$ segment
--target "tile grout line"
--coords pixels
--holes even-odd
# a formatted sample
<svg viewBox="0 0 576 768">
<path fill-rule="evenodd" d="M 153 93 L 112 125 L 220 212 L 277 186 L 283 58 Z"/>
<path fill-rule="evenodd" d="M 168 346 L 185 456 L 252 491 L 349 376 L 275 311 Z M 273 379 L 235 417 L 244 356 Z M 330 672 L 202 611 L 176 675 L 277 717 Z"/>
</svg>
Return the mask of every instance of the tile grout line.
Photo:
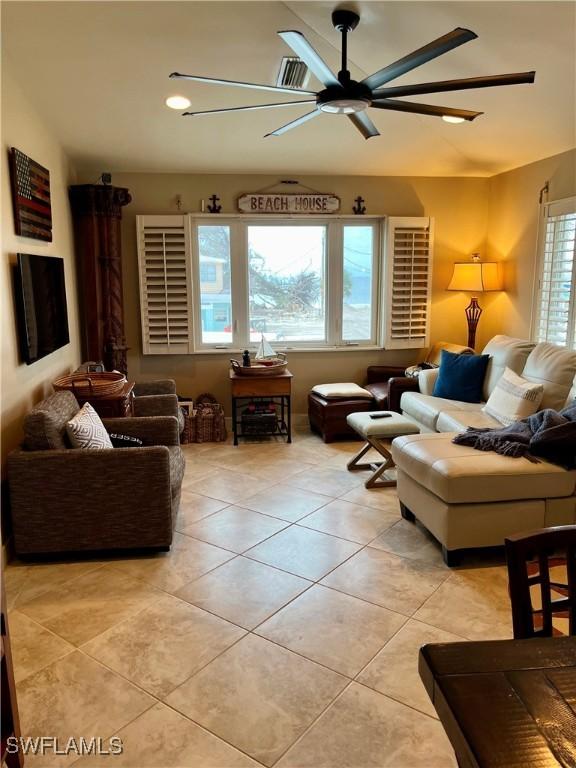
<svg viewBox="0 0 576 768">
<path fill-rule="evenodd" d="M 442 585 L 447 582 L 452 574 L 450 571 L 442 581 L 413 613 L 409 616 L 393 611 L 404 618 L 404 622 L 364 666 L 357 674 L 354 678 L 337 671 L 315 660 L 309 658 L 298 652 L 286 647 L 275 641 L 257 634 L 257 629 L 279 612 L 281 611 L 307 592 L 309 591 L 312 586 L 320 586 L 328 588 L 359 600 L 367 604 L 377 606 L 389 611 L 393 610 L 361 598 L 356 595 L 350 595 L 342 590 L 319 583 L 325 578 L 342 565 L 368 547 L 380 534 L 366 544 L 362 544 L 336 535 L 315 529 L 310 528 L 300 523 L 304 520 L 318 510 L 323 508 L 335 500 L 339 499 L 351 491 L 345 491 L 337 497 L 331 497 L 327 496 L 326 502 L 316 509 L 295 521 L 287 521 L 265 513 L 254 510 L 249 510 L 255 513 L 288 523 L 283 528 L 244 551 L 239 553 L 229 550 L 219 545 L 215 545 L 210 542 L 204 542 L 204 540 L 196 538 L 180 531 L 177 532 L 188 538 L 202 542 L 221 549 L 225 552 L 229 552 L 233 556 L 226 562 L 230 563 L 239 557 L 244 557 L 249 560 L 260 563 L 266 567 L 274 568 L 277 571 L 293 575 L 310 582 L 308 586 L 303 591 L 296 595 L 276 610 L 253 628 L 248 630 L 244 627 L 241 627 L 233 622 L 200 606 L 194 604 L 177 595 L 142 578 L 128 574 L 130 578 L 143 582 L 164 594 L 157 599 L 162 599 L 163 596 L 168 595 L 217 617 L 224 621 L 237 627 L 242 630 L 243 634 L 229 646 L 208 662 L 193 673 L 184 681 L 173 688 L 171 692 L 187 682 L 202 671 L 214 661 L 229 650 L 246 637 L 251 634 L 275 645 L 280 648 L 301 658 L 311 663 L 315 664 L 336 674 L 349 681 L 341 691 L 326 706 L 314 720 L 296 740 L 291 744 L 286 749 L 275 762 L 282 759 L 285 754 L 298 744 L 310 729 L 323 715 L 348 689 L 353 682 L 387 698 L 397 701 L 394 697 L 384 694 L 357 680 L 357 678 L 374 659 L 386 646 L 418 611 L 422 607 L 428 602 Z M 295 525 L 303 529 L 316 531 L 325 535 L 331 536 L 336 539 L 340 539 L 351 543 L 360 545 L 358 550 L 351 555 L 319 578 L 315 580 L 311 580 L 298 574 L 292 574 L 291 572 L 267 563 L 262 563 L 254 558 L 247 555 L 250 550 L 280 533 Z M 124 676 L 101 661 L 87 653 L 79 646 L 72 646 L 68 654 L 74 650 L 78 650 L 88 658 L 108 669 L 114 674 L 125 679 L 131 685 L 141 690 L 147 695 L 154 699 L 155 703 L 151 704 L 148 708 L 134 718 L 136 720 L 152 708 L 158 702 L 165 706 L 174 710 L 180 716 L 200 727 L 204 731 L 211 734 L 221 742 L 228 744 L 230 743 L 217 734 L 212 733 L 209 729 L 194 720 L 170 705 L 164 701 Z M 137 611 L 111 627 L 96 635 L 93 639 L 100 637 L 124 622 L 134 617 L 151 606 L 149 605 Z M 220 563 L 212 568 L 179 588 L 178 592 L 183 589 L 188 585 L 193 583 L 204 576 L 209 574 L 221 568 L 225 563 Z M 219 499 L 217 500 L 227 505 L 221 509 L 211 513 L 200 519 L 200 521 L 209 518 L 221 511 L 224 511 L 231 503 Z M 24 615 L 33 622 L 55 636 L 59 638 L 61 637 L 30 617 L 25 614 Z M 102 563 L 93 570 L 98 570 L 98 568 L 105 568 L 109 566 L 113 567 L 114 561 Z M 404 702 L 397 702 L 400 704 L 416 711 L 422 714 L 427 714 Z M 399 555 L 393 552 L 388 553 L 406 560 L 415 560 L 405 555 Z M 242 754 L 249 754 L 239 749 L 236 745 L 231 744 L 231 747 Z M 85 574 L 81 574 L 81 576 L 75 577 L 64 584 L 67 584 L 77 578 L 81 578 Z M 121 730 L 129 725 L 132 721 L 122 726 Z M 383 530 L 387 530 L 397 523 L 394 523 Z M 207 498 L 213 498 L 202 494 L 198 494 Z M 256 761 L 254 757 L 248 755 L 251 759 Z M 306 493 L 306 489 L 299 489 Z M 239 507 L 242 502 L 236 503 Z M 318 493 L 311 490 L 310 493 Z M 154 605 L 157 601 L 155 601 L 150 605 Z M 227 471 L 234 471 L 227 468 Z M 68 642 L 64 637 L 63 641 Z M 15 605 L 14 610 L 18 610 Z M 421 623 L 427 624 L 426 621 Z M 92 570 L 87 573 L 94 572 Z M 433 627 L 435 625 L 427 625 Z M 273 485 L 268 487 L 275 487 Z"/>
<path fill-rule="evenodd" d="M 32 599 L 27 601 L 20 606 L 19 607 L 16 601 L 9 610 L 18 610 L 22 613 L 21 608 L 33 602 L 37 599 L 45 595 L 49 592 L 64 588 L 73 582 L 102 568 L 108 563 L 104 562 L 97 562 L 95 567 L 75 576 L 73 576 L 56 587 L 49 587 Z M 34 565 L 65 565 L 69 563 L 64 562 L 44 563 L 40 562 L 26 566 L 34 568 Z M 24 588 L 24 584 L 18 593 L 18 597 L 19 597 Z M 91 562 L 88 557 L 85 562 Z M 74 561 L 71 565 L 77 564 Z"/>
</svg>

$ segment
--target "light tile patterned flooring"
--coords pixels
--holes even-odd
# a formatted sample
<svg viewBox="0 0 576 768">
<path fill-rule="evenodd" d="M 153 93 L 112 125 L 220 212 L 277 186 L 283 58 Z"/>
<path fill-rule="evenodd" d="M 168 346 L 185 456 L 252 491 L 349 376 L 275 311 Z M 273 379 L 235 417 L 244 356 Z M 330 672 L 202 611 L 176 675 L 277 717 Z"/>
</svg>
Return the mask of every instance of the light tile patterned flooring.
<svg viewBox="0 0 576 768">
<path fill-rule="evenodd" d="M 418 649 L 423 643 L 511 637 L 506 571 L 501 562 L 480 558 L 455 571 L 444 567 L 438 544 L 420 527 L 401 520 L 395 489 L 365 490 L 363 473 L 347 473 L 346 463 L 359 444 L 351 441 L 328 445 L 302 430 L 291 445 L 278 442 L 185 446 L 187 469 L 172 552 L 153 556 L 58 564 L 10 565 L 5 574 L 22 728 L 26 735 L 103 737 L 120 736 L 125 748 L 120 757 L 30 757 L 28 765 L 98 765 L 167 768 L 228 768 L 244 766 L 332 768 L 449 768 L 455 765 L 453 753 L 417 674 Z"/>
</svg>

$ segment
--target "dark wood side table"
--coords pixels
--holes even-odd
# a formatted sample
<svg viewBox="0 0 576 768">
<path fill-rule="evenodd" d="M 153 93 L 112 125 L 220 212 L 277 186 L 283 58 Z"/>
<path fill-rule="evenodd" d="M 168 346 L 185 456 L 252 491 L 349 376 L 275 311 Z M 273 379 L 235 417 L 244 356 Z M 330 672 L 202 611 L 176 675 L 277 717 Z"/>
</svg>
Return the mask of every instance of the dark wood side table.
<svg viewBox="0 0 576 768">
<path fill-rule="evenodd" d="M 101 418 L 107 418 L 126 417 L 132 415 L 133 405 L 133 393 L 135 382 L 126 382 L 122 389 L 112 395 L 100 397 L 95 397 L 91 396 L 85 397 L 79 397 L 75 394 L 78 401 L 81 406 L 88 401 L 92 405 Z"/>
<path fill-rule="evenodd" d="M 277 418 L 278 430 L 275 434 L 286 436 L 287 442 L 291 444 L 291 383 L 293 376 L 287 369 L 282 374 L 271 376 L 245 376 L 236 374 L 231 368 L 229 373 L 231 384 L 232 406 L 232 420 L 234 440 L 234 445 L 238 446 L 238 439 L 244 437 L 257 437 L 257 433 L 243 434 L 241 426 L 241 416 L 238 412 L 244 401 L 253 401 L 257 402 L 268 401 L 273 402 L 280 407 L 280 412 Z M 261 436 L 270 436 L 270 432 L 263 432 Z"/>
<path fill-rule="evenodd" d="M 419 662 L 420 675 L 454 749 L 461 768 L 550 768 L 558 766 L 569 768 L 576 766 L 576 637 L 547 638 L 424 645 L 420 651 Z"/>
</svg>

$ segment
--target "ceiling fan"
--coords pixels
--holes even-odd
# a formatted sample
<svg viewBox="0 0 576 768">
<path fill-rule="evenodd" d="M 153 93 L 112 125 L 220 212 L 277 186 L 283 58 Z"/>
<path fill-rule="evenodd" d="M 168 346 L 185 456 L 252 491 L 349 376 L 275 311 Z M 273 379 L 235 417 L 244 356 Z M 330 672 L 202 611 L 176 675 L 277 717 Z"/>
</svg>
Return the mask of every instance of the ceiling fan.
<svg viewBox="0 0 576 768">
<path fill-rule="evenodd" d="M 341 70 L 335 75 L 301 32 L 295 31 L 279 31 L 279 35 L 325 87 L 318 92 L 293 88 L 218 79 L 173 72 L 170 78 L 283 93 L 289 93 L 315 97 L 294 101 L 182 113 L 184 117 L 256 110 L 297 105 L 314 104 L 314 109 L 266 135 L 281 135 L 324 113 L 345 114 L 366 139 L 380 135 L 376 127 L 365 111 L 368 107 L 442 117 L 449 122 L 471 121 L 483 113 L 401 100 L 397 97 L 535 82 L 535 71 L 433 82 L 411 85 L 384 87 L 387 83 L 439 56 L 477 37 L 470 29 L 457 28 L 372 74 L 359 82 L 352 80 L 347 67 L 347 35 L 359 24 L 360 16 L 351 10 L 339 9 L 332 12 L 332 23 L 342 34 Z"/>
</svg>

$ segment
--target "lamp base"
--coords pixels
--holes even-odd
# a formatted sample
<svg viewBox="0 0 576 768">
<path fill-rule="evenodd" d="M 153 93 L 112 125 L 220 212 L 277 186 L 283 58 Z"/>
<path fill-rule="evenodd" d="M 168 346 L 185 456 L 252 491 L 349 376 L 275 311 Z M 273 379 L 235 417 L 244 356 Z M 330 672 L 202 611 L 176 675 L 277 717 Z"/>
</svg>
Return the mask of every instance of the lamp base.
<svg viewBox="0 0 576 768">
<path fill-rule="evenodd" d="M 481 307 L 479 305 L 477 297 L 472 296 L 469 304 L 465 310 L 468 326 L 468 345 L 470 348 L 475 349 L 476 330 L 482 311 Z"/>
</svg>

